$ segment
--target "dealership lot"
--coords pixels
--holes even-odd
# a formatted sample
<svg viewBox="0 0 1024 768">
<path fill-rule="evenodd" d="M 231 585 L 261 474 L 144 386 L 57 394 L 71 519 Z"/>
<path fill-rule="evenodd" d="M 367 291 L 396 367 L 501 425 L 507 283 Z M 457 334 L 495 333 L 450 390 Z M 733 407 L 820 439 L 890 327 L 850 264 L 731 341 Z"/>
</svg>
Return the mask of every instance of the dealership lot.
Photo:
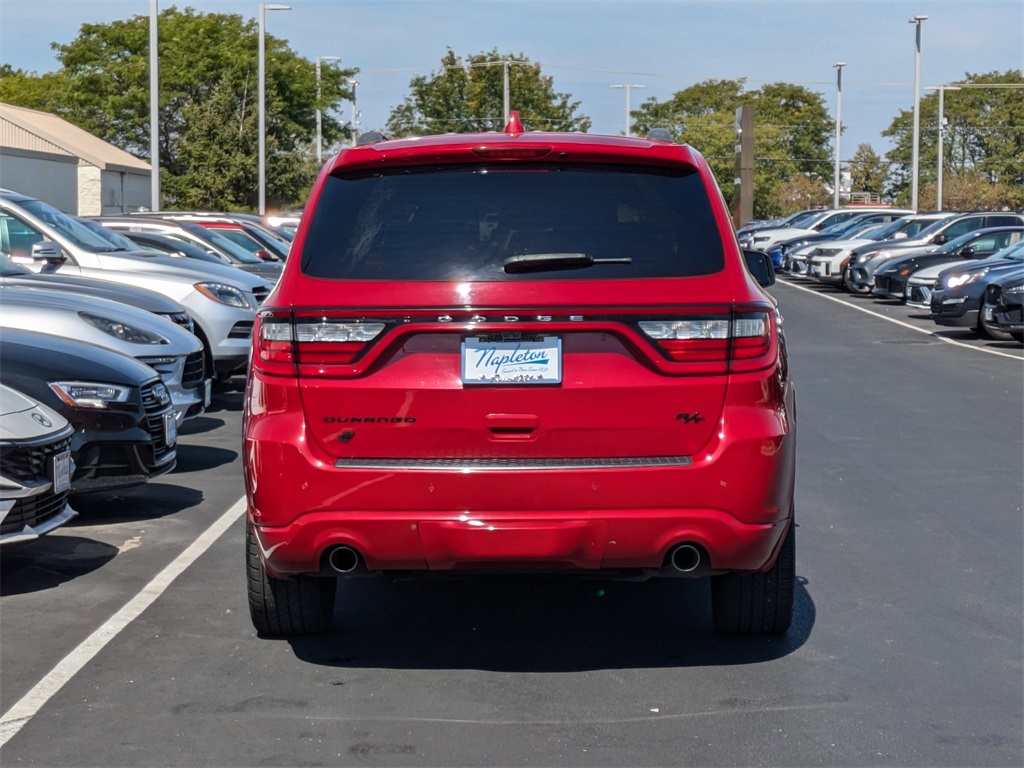
<svg viewBox="0 0 1024 768">
<path fill-rule="evenodd" d="M 942 328 L 904 306 L 865 300 L 785 278 L 771 290 L 781 303 L 798 393 L 800 444 L 797 478 L 798 588 L 795 625 L 783 638 L 750 640 L 715 636 L 703 583 L 680 580 L 621 583 L 498 579 L 423 583 L 346 582 L 337 602 L 334 629 L 324 637 L 284 642 L 256 638 L 246 609 L 241 507 L 241 379 L 219 389 L 208 412 L 182 427 L 177 470 L 133 492 L 81 498 L 79 520 L 30 545 L 5 553 L 1 562 L 0 757 L 5 765 L 670 765 L 1020 765 L 1022 760 L 1022 472 L 1024 461 L 1024 359 L 1020 345 Z M 134 603 L 137 615 L 117 613 Z"/>
</svg>

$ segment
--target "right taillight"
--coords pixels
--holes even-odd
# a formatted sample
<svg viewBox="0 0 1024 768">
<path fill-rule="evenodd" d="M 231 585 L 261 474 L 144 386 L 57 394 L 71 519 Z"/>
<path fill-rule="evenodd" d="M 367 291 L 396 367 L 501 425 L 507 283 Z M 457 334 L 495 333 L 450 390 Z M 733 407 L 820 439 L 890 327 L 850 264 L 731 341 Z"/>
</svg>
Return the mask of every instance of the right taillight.
<svg viewBox="0 0 1024 768">
<path fill-rule="evenodd" d="M 762 309 L 717 315 L 639 321 L 640 330 L 656 343 L 666 357 L 674 362 L 695 364 L 701 373 L 716 373 L 754 371 L 770 366 L 774 358 L 772 314 Z"/>
</svg>

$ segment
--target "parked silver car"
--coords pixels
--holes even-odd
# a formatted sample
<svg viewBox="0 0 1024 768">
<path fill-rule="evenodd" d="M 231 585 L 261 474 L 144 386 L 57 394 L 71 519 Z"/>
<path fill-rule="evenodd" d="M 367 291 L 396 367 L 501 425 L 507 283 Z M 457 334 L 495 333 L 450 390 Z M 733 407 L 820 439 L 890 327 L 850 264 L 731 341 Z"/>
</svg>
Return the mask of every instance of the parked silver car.
<svg viewBox="0 0 1024 768">
<path fill-rule="evenodd" d="M 51 273 L 36 273 L 22 265 L 12 262 L 7 255 L 0 253 L 0 284 L 6 285 L 42 288 L 63 291 L 116 301 L 163 316 L 194 334 L 194 320 L 182 305 L 166 296 L 148 289 L 98 279 Z"/>
<path fill-rule="evenodd" d="M 250 337 L 258 307 L 270 292 L 272 284 L 266 280 L 230 266 L 205 263 L 192 259 L 178 259 L 143 251 L 122 251 L 75 219 L 36 199 L 11 192 L 0 192 L 0 251 L 10 254 L 15 262 L 24 264 L 34 271 L 54 271 L 143 287 L 170 297 L 184 306 L 195 321 L 195 332 L 204 345 L 208 364 L 216 376 L 223 377 L 245 369 L 248 361 Z"/>
<path fill-rule="evenodd" d="M 0 285 L 0 328 L 20 328 L 88 342 L 128 355 L 156 370 L 170 393 L 179 424 L 186 418 L 201 414 L 210 401 L 210 379 L 205 376 L 202 344 L 197 337 L 170 321 L 143 310 L 109 300 L 37 288 Z"/>
<path fill-rule="evenodd" d="M 56 412 L 12 388 L 0 384 L 0 454 L 4 458 L 0 468 L 0 547 L 30 541 L 61 526 L 78 514 L 68 505 L 73 464 L 70 448 L 73 430 L 69 423 Z"/>
</svg>

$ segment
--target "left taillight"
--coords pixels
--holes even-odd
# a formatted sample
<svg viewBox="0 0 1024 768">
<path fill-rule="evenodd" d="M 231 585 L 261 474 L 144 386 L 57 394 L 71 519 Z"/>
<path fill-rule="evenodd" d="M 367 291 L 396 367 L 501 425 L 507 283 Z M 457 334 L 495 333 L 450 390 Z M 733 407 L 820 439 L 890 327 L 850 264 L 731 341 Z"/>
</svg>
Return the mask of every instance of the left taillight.
<svg viewBox="0 0 1024 768">
<path fill-rule="evenodd" d="M 385 322 L 371 322 L 355 319 L 342 319 L 265 311 L 260 314 L 255 339 L 256 348 L 254 358 L 255 365 L 263 374 L 315 376 L 337 373 L 333 367 L 351 364 L 359 358 L 372 340 L 379 336 L 386 326 Z"/>
</svg>

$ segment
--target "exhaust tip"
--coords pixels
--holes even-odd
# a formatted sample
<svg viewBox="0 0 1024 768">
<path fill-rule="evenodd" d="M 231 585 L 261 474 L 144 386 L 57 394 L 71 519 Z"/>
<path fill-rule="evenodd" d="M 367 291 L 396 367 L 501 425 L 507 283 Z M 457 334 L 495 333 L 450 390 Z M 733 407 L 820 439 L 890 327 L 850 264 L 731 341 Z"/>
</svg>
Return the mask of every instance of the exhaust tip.
<svg viewBox="0 0 1024 768">
<path fill-rule="evenodd" d="M 691 544 L 680 544 L 673 549 L 670 554 L 669 559 L 672 566 L 675 570 L 681 573 L 693 573 L 701 564 L 702 557 L 700 549 Z"/>
<path fill-rule="evenodd" d="M 353 548 L 346 546 L 337 546 L 328 554 L 328 563 L 333 570 L 339 573 L 345 574 L 350 573 L 356 569 L 360 563 L 360 557 L 358 552 Z"/>
</svg>

